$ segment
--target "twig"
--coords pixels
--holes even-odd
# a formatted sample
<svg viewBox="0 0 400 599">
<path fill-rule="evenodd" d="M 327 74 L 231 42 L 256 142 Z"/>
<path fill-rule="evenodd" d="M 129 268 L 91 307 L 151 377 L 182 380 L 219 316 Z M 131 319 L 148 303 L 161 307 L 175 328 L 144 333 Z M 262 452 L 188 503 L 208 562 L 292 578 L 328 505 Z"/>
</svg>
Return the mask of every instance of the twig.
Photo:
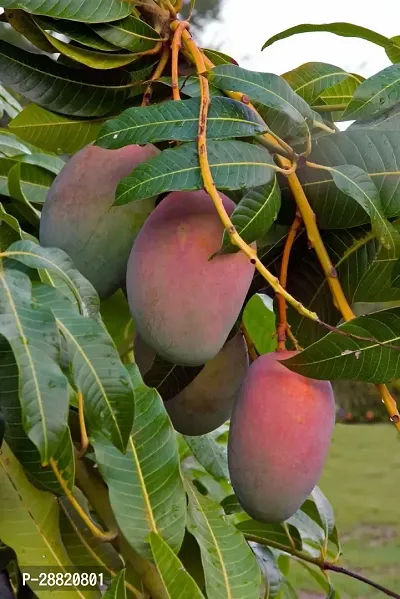
<svg viewBox="0 0 400 599">
<path fill-rule="evenodd" d="M 208 161 L 207 153 L 206 136 L 207 117 L 210 97 L 208 81 L 203 75 L 206 69 L 202 55 L 188 31 L 184 29 L 182 36 L 184 43 L 191 54 L 194 63 L 196 67 L 200 82 L 201 90 L 201 106 L 199 119 L 198 140 L 198 152 L 201 171 L 205 191 L 209 194 L 213 201 L 222 222 L 230 237 L 231 242 L 241 249 L 255 267 L 263 276 L 271 286 L 275 292 L 283 295 L 290 304 L 300 313 L 316 322 L 318 321 L 318 316 L 309 310 L 281 287 L 279 280 L 268 271 L 259 259 L 255 250 L 243 241 L 233 225 L 225 209 L 221 198 L 216 188 Z M 173 22 L 171 26 L 175 26 Z"/>
<path fill-rule="evenodd" d="M 248 350 L 249 357 L 251 362 L 255 361 L 258 357 L 258 354 L 255 346 L 245 325 L 243 321 L 242 320 L 241 326 L 241 330 L 245 339 Z"/>
<path fill-rule="evenodd" d="M 313 126 L 327 132 L 332 134 L 336 133 L 335 129 L 333 129 L 328 126 L 324 123 L 322 123 L 319 121 L 314 120 L 313 122 Z"/>
<path fill-rule="evenodd" d="M 313 557 L 304 552 L 272 540 L 245 533 L 246 540 L 278 549 L 291 555 L 296 558 L 319 567 L 322 571 L 334 571 L 345 575 L 360 581 L 384 593 L 388 596 L 392 597 L 396 599 L 400 599 L 400 594 L 397 593 L 367 578 L 340 566 L 338 566 L 328 561 Z"/>
<path fill-rule="evenodd" d="M 300 214 L 297 212 L 286 239 L 281 262 L 280 277 L 280 285 L 286 290 L 289 260 L 292 248 L 302 221 Z M 287 312 L 286 299 L 278 293 L 277 298 L 279 313 L 279 323 L 277 329 L 278 344 L 277 351 L 284 351 L 286 348 L 286 333 L 288 328 L 287 317 Z"/>
<path fill-rule="evenodd" d="M 86 455 L 89 446 L 89 442 L 86 427 L 84 415 L 84 401 L 82 393 L 78 391 L 77 395 L 78 409 L 79 423 L 81 439 L 81 446 L 80 450 L 78 454 L 78 458 L 81 459 Z"/>
<path fill-rule="evenodd" d="M 49 463 L 63 491 L 65 496 L 92 534 L 98 539 L 104 542 L 109 542 L 113 540 L 117 537 L 118 531 L 116 530 L 105 532 L 100 530 L 83 509 L 72 493 L 69 489 L 58 468 L 56 461 L 52 458 L 50 458 Z"/>
<path fill-rule="evenodd" d="M 162 53 L 160 59 L 154 72 L 151 77 L 150 82 L 146 89 L 144 93 L 142 102 L 141 106 L 148 106 L 150 103 L 152 95 L 152 83 L 161 77 L 168 62 L 170 55 L 170 48 L 168 44 L 164 44 Z"/>
<path fill-rule="evenodd" d="M 317 105 L 311 106 L 312 109 L 318 112 L 327 112 L 342 111 L 346 109 L 348 105 L 349 104 L 335 104 L 327 105 L 329 104 L 323 105 Z"/>
<path fill-rule="evenodd" d="M 180 100 L 179 77 L 179 54 L 181 46 L 182 34 L 183 30 L 188 27 L 188 23 L 184 21 L 178 23 L 179 24 L 175 30 L 171 46 L 171 63 L 172 61 L 171 72 L 173 99 L 176 100 Z"/>
</svg>

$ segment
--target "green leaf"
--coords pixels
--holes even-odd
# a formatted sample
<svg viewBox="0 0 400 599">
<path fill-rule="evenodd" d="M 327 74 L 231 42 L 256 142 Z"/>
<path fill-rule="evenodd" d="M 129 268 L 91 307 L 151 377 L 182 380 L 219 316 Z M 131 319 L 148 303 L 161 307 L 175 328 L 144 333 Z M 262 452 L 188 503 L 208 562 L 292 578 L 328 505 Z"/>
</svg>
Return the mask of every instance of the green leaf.
<svg viewBox="0 0 400 599">
<path fill-rule="evenodd" d="M 375 236 L 386 249 L 393 250 L 398 245 L 400 245 L 400 238 L 399 234 L 393 225 L 384 217 L 379 192 L 374 182 L 366 172 L 358 167 L 350 165 L 343 165 L 329 168 L 329 171 L 337 187 L 344 193 L 352 198 L 363 207 L 370 217 L 372 226 L 372 230 Z"/>
<path fill-rule="evenodd" d="M 21 188 L 24 194 L 28 197 L 35 203 L 43 203 L 54 178 L 50 173 L 36 166 L 22 163 L 17 159 L 5 159 L 0 158 L 0 182 L 1 192 L 5 195 L 13 196 L 13 190 L 9 190 L 9 173 L 15 166 L 16 176 L 20 183 Z"/>
<path fill-rule="evenodd" d="M 135 53 L 139 53 L 147 51 L 153 48 L 161 39 L 159 34 L 148 24 L 140 19 L 133 16 L 128 16 L 122 20 L 113 22 L 109 24 L 102 23 L 97 25 L 93 25 L 92 28 L 100 37 L 115 46 L 120 47 Z"/>
<path fill-rule="evenodd" d="M 237 64 L 236 60 L 231 57 L 225 53 L 214 49 L 210 49 L 202 48 L 202 51 L 205 55 L 210 60 L 217 66 L 221 64 Z"/>
<path fill-rule="evenodd" d="M 15 118 L 22 109 L 22 107 L 18 101 L 0 84 L 0 105 L 1 109 L 5 111 L 7 115 L 11 118 Z"/>
<path fill-rule="evenodd" d="M 278 543 L 283 549 L 285 547 L 290 548 L 292 545 L 288 536 L 284 525 L 280 523 L 274 524 L 264 524 L 251 519 L 247 519 L 239 522 L 236 526 L 242 533 L 251 537 L 251 540 L 263 544 L 270 542 L 274 544 Z M 287 528 L 295 548 L 301 551 L 302 547 L 302 543 L 300 535 L 296 527 L 288 523 Z"/>
<path fill-rule="evenodd" d="M 11 452 L 6 443 L 3 443 L 0 459 L 0 501 L 2 508 L 0 512 L 0 536 L 3 542 L 15 551 L 21 571 L 38 568 L 38 556 L 40 556 L 40 567 L 61 571 L 74 571 L 74 567 L 67 554 L 61 540 L 58 524 L 58 508 L 57 499 L 54 495 L 37 489 L 30 484 L 23 471 L 21 466 Z M 63 599 L 95 599 L 100 598 L 100 593 L 94 590 L 88 591 L 79 591 L 73 588 L 66 589 L 62 593 Z M 54 595 L 54 590 L 40 590 L 40 599 L 51 599 Z"/>
<path fill-rule="evenodd" d="M 391 62 L 395 64 L 400 62 L 400 36 L 394 36 L 388 40 L 388 42 L 385 48 L 386 53 Z"/>
<path fill-rule="evenodd" d="M 12 349 L 5 339 L 0 337 L 0 370 L 2 378 L 2 383 L 0 389 L 0 409 L 4 416 L 6 425 L 5 438 L 8 445 L 24 468 L 30 481 L 40 488 L 59 494 L 64 494 L 51 468 L 42 468 L 40 455 L 35 446 L 26 434 L 23 427 L 21 407 L 19 397 L 19 376 L 18 369 Z M 70 434 L 68 428 L 54 457 L 63 478 L 69 489 L 73 490 L 74 480 L 74 459 L 73 448 Z"/>
<path fill-rule="evenodd" d="M 5 155 L 5 157 L 10 158 L 25 154 L 31 154 L 31 147 L 21 141 L 16 135 L 5 129 L 0 129 L 0 153 Z"/>
<path fill-rule="evenodd" d="M 97 570 L 100 568 L 105 577 L 113 578 L 123 567 L 123 563 L 117 551 L 112 547 L 111 543 L 106 543 L 94 537 L 75 510 L 64 496 L 59 500 L 60 510 L 60 530 L 63 543 L 68 554 L 75 566 L 88 568 L 93 567 Z M 75 489 L 75 497 L 86 513 L 89 513 L 87 500 L 79 490 Z"/>
<path fill-rule="evenodd" d="M 273 308 L 273 301 L 268 295 L 262 294 L 254 294 L 246 305 L 243 314 L 243 321 L 249 335 L 254 344 L 259 355 L 275 351 L 277 345 L 276 336 L 276 323 L 275 314 Z"/>
<path fill-rule="evenodd" d="M 273 599 L 278 595 L 283 577 L 273 553 L 268 547 L 250 542 L 250 545 L 256 557 L 265 581 L 265 599 Z"/>
<path fill-rule="evenodd" d="M 5 13 L 6 19 L 13 29 L 20 33 L 35 46 L 44 52 L 50 53 L 54 53 L 54 49 L 46 38 L 46 37 L 34 20 L 29 14 L 21 10 L 6 10 Z"/>
<path fill-rule="evenodd" d="M 283 31 L 278 34 L 273 36 L 266 41 L 261 50 L 263 50 L 277 41 L 290 37 L 295 34 L 313 32 L 329 32 L 344 37 L 357 37 L 381 46 L 385 48 L 388 42 L 388 38 L 369 29 L 351 23 L 339 22 L 334 23 L 320 24 L 300 24 Z"/>
<path fill-rule="evenodd" d="M 178 84 L 181 94 L 191 97 L 201 97 L 201 91 L 200 82 L 198 77 L 193 75 L 189 77 L 178 77 Z M 163 76 L 154 83 L 166 85 L 172 88 L 172 78 L 168 76 Z M 221 96 L 221 90 L 214 86 L 210 84 L 209 89 L 210 96 Z"/>
<path fill-rule="evenodd" d="M 56 175 L 58 174 L 65 165 L 65 161 L 58 157 L 47 153 L 40 152 L 32 154 L 27 154 L 18 157 L 19 162 L 37 166 Z M 42 204 L 42 201 L 38 202 Z"/>
<path fill-rule="evenodd" d="M 382 70 L 365 81 L 356 89 L 352 99 L 342 116 L 340 120 L 366 119 L 378 116 L 396 105 L 400 100 L 400 64 L 394 64 Z"/>
<path fill-rule="evenodd" d="M 313 104 L 318 97 L 327 89 L 349 78 L 348 73 L 340 68 L 326 63 L 318 62 L 312 62 L 306 63 L 289 72 L 285 73 L 281 76 L 299 96 L 305 100 L 309 104 Z"/>
<path fill-rule="evenodd" d="M 80 44 L 97 50 L 110 51 L 114 51 L 117 49 L 114 45 L 107 42 L 95 33 L 90 26 L 78 21 L 71 21 L 60 19 L 53 19 L 41 16 L 40 21 L 44 29 L 63 34 L 72 40 Z"/>
<path fill-rule="evenodd" d="M 202 189 L 203 185 L 198 158 L 197 143 L 188 143 L 173 149 L 167 149 L 154 158 L 139 165 L 130 176 L 126 177 L 119 183 L 116 193 L 116 205 L 121 205 L 155 196 L 167 191 L 190 190 Z M 207 145 L 209 162 L 216 187 L 221 190 L 247 188 L 268 183 L 274 176 L 274 166 L 273 161 L 268 151 L 261 147 L 240 141 L 209 141 Z"/>
<path fill-rule="evenodd" d="M 46 465 L 57 450 L 67 427 L 68 406 L 69 402 L 68 383 L 57 362 L 59 351 L 59 337 L 55 321 L 50 311 L 32 307 L 31 283 L 26 274 L 10 268 L 3 263 L 0 272 L 0 302 L 1 306 L 0 331 L 10 344 L 17 363 L 20 377 L 19 386 L 24 428 L 28 436 L 40 452 L 42 464 Z"/>
<path fill-rule="evenodd" d="M 39 105 L 66 115 L 91 117 L 96 116 L 101 116 L 120 110 L 129 95 L 129 74 L 121 70 L 105 74 L 67 67 L 55 62 L 46 56 L 33 54 L 0 40 L 0 76 L 4 84 Z"/>
<path fill-rule="evenodd" d="M 261 187 L 257 187 L 249 190 L 240 201 L 231 216 L 231 220 L 237 231 L 244 241 L 249 244 L 257 240 L 267 233 L 276 219 L 281 205 L 281 196 L 280 189 L 276 176 L 272 181 Z M 222 245 L 218 253 L 219 254 L 233 253 L 240 250 L 230 242 L 229 234 L 224 230 Z"/>
<path fill-rule="evenodd" d="M 106 592 L 103 596 L 103 599 L 126 599 L 125 580 L 125 570 L 121 570 L 112 582 L 110 586 Z"/>
<path fill-rule="evenodd" d="M 400 293 L 391 288 L 391 273 L 397 258 L 398 248 L 394 251 L 382 248 L 367 228 L 362 227 L 346 230 L 323 232 L 322 237 L 325 246 L 336 269 L 346 297 L 351 305 L 356 302 L 392 301 L 400 298 Z M 332 297 L 326 278 L 321 270 L 319 262 L 314 253 L 310 251 L 304 235 L 296 241 L 289 265 L 288 291 L 295 294 L 296 298 L 311 310 L 316 312 L 322 321 L 331 325 L 337 325 L 341 318 L 341 314 L 333 304 Z M 302 346 L 306 347 L 326 334 L 325 328 L 302 317 L 296 311 L 288 307 L 288 318 L 293 334 Z"/>
<path fill-rule="evenodd" d="M 222 443 L 218 443 L 215 432 L 195 437 L 185 436 L 183 437 L 190 448 L 194 456 L 197 460 L 205 469 L 208 472 L 217 479 L 229 479 L 229 475 L 227 459 L 227 452 L 226 445 Z"/>
<path fill-rule="evenodd" d="M 147 107 L 133 107 L 126 110 L 119 116 L 105 123 L 96 142 L 101 147 L 111 149 L 117 149 L 129 144 L 141 144 L 172 140 L 181 141 L 195 141 L 198 134 L 198 124 L 200 108 L 200 97 L 186 100 L 164 102 L 160 104 Z M 256 114 L 245 105 L 237 101 L 222 97 L 213 97 L 210 104 L 207 122 L 207 139 L 220 139 L 236 137 L 249 137 L 266 131 L 266 126 Z"/>
<path fill-rule="evenodd" d="M 102 52 L 74 45 L 73 43 L 67 43 L 48 33 L 43 28 L 43 34 L 56 51 L 79 63 L 95 69 L 103 70 L 112 69 L 127 65 L 133 62 L 136 58 L 133 54 L 127 53 Z M 40 20 L 35 21 L 40 25 Z"/>
<path fill-rule="evenodd" d="M 337 594 L 328 577 L 325 572 L 322 572 L 318 569 L 309 565 L 303 561 L 299 560 L 300 564 L 317 583 L 322 589 L 327 599 L 339 599 L 339 595 Z"/>
<path fill-rule="evenodd" d="M 316 98 L 312 107 L 315 110 L 317 110 L 325 105 L 348 104 L 351 100 L 356 89 L 365 79 L 359 75 L 349 74 L 347 78 L 337 83 L 331 87 L 324 89 L 322 93 Z M 333 116 L 336 121 L 337 115 L 336 111 Z"/>
<path fill-rule="evenodd" d="M 243 509 L 238 500 L 236 496 L 237 495 L 232 494 L 227 496 L 220 502 L 226 514 L 229 515 L 236 513 L 240 513 L 240 512 L 244 513 Z"/>
<path fill-rule="evenodd" d="M 85 120 L 71 119 L 48 111 L 35 104 L 29 104 L 8 125 L 9 129 L 15 133 L 21 138 L 46 150 L 61 153 L 73 154 L 91 142 L 95 140 L 101 128 L 102 124 L 102 120 Z"/>
<path fill-rule="evenodd" d="M 67 3 L 61 3 L 56 0 L 3 0 L 3 8 L 14 9 L 22 9 L 29 13 L 63 19 L 68 19 L 91 23 L 97 23 L 113 21 L 127 16 L 132 11 L 131 4 L 122 0 L 88 0 L 84 2 L 81 0 L 72 0 Z"/>
<path fill-rule="evenodd" d="M 85 419 L 91 436 L 101 433 L 121 451 L 125 452 L 131 431 L 134 417 L 134 394 L 131 380 L 128 373 L 120 360 L 118 353 L 110 337 L 103 326 L 99 322 L 76 313 L 70 301 L 56 289 L 44 284 L 35 288 L 35 301 L 40 305 L 48 307 L 53 313 L 59 330 L 66 342 L 68 356 L 71 366 L 73 380 L 77 390 L 83 395 Z"/>
<path fill-rule="evenodd" d="M 128 349 L 132 347 L 132 341 L 134 334 L 134 324 L 130 312 L 128 301 L 123 291 L 120 289 L 110 297 L 101 301 L 100 308 L 102 320 L 108 332 L 112 338 L 121 356 L 125 354 Z"/>
<path fill-rule="evenodd" d="M 37 227 L 40 219 L 40 211 L 35 208 L 31 203 L 24 191 L 21 184 L 21 165 L 18 161 L 10 170 L 8 173 L 7 184 L 10 195 L 23 205 L 25 213 L 29 219 L 30 223 Z"/>
<path fill-rule="evenodd" d="M 146 385 L 156 389 L 164 401 L 168 401 L 177 395 L 193 381 L 203 368 L 205 366 L 190 367 L 173 364 L 165 360 L 156 354 L 150 367 L 146 372 L 143 378 Z"/>
<path fill-rule="evenodd" d="M 400 132 L 400 104 L 396 104 L 393 108 L 376 118 L 368 120 L 357 120 L 348 127 L 347 131 L 350 131 L 362 129 L 374 129 Z"/>
<path fill-rule="evenodd" d="M 127 451 L 124 456 L 102 436 L 98 434 L 92 441 L 95 451 L 98 467 L 109 488 L 110 502 L 119 526 L 129 544 L 145 558 L 152 558 L 147 536 L 151 532 L 159 533 L 175 552 L 179 550 L 184 535 L 186 506 L 185 495 L 179 468 L 179 457 L 175 434 L 161 399 L 155 390 L 150 389 L 143 384 L 137 367 L 132 365 L 131 370 L 135 393 L 135 418 Z"/>
<path fill-rule="evenodd" d="M 293 91 L 287 82 L 275 74 L 250 71 L 234 65 L 221 65 L 209 71 L 208 78 L 214 85 L 223 89 L 242 93 L 246 95 L 253 101 L 257 102 L 260 114 L 272 130 L 282 137 L 299 135 L 306 136 L 310 134 L 309 127 L 313 119 L 311 110 L 307 103 Z"/>
<path fill-rule="evenodd" d="M 353 130 L 333 134 L 325 135 L 314 140 L 313 147 L 309 160 L 315 163 L 333 167 L 348 165 L 356 166 L 366 172 L 375 184 L 379 192 L 384 213 L 386 217 L 390 218 L 400 214 L 400 134 L 394 131 L 366 130 Z M 298 170 L 298 175 L 306 195 L 316 215 L 319 228 L 325 229 L 354 227 L 369 222 L 365 210 L 360 206 L 355 206 L 354 201 L 340 191 L 327 171 L 306 168 Z M 283 185 L 282 192 L 286 193 L 286 185 Z"/>
<path fill-rule="evenodd" d="M 29 240 L 17 242 L 8 248 L 7 252 L 7 256 L 24 264 L 30 268 L 39 269 L 45 269 L 47 272 L 47 282 L 61 290 L 67 297 L 71 297 L 71 291 L 76 301 L 79 310 L 81 314 L 94 318 L 98 317 L 99 307 L 99 299 L 96 292 L 91 284 L 76 270 L 72 261 L 64 251 L 57 248 L 45 248 Z"/>
<path fill-rule="evenodd" d="M 359 317 L 339 326 L 339 330 L 347 335 L 332 332 L 289 360 L 281 361 L 287 368 L 308 377 L 323 380 L 359 380 L 376 383 L 386 383 L 400 377 L 400 367 L 398 359 L 398 350 L 387 347 L 388 344 L 400 347 L 400 308 L 392 308 Z M 377 340 L 378 341 L 363 341 L 347 336 L 352 334 Z"/>
<path fill-rule="evenodd" d="M 152 552 L 154 560 L 166 591 L 166 597 L 169 599 L 174 599 L 179 596 L 179 599 L 204 599 L 204 596 L 194 580 L 185 569 L 181 561 L 163 539 L 156 532 L 151 532 L 149 537 Z"/>
<path fill-rule="evenodd" d="M 190 483 L 185 483 L 189 501 L 188 510 L 188 529 L 195 537 L 199 543 L 205 578 L 207 595 L 208 599 L 224 598 L 229 599 L 258 599 L 261 579 L 258 565 L 254 555 L 242 535 L 227 519 L 221 506 L 215 503 L 210 499 L 199 494 Z"/>
</svg>

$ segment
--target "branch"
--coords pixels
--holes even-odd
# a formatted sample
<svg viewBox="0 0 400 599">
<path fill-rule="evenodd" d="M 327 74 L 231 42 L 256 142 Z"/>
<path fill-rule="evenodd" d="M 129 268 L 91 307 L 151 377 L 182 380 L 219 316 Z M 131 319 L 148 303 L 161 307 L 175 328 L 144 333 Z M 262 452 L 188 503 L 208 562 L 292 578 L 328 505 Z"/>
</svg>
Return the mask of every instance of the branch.
<svg viewBox="0 0 400 599">
<path fill-rule="evenodd" d="M 237 232 L 230 219 L 225 209 L 221 198 L 216 188 L 212 175 L 207 156 L 206 133 L 208 110 L 210 98 L 208 80 L 203 76 L 206 70 L 203 56 L 197 47 L 190 34 L 187 30 L 183 30 L 182 37 L 187 50 L 190 54 L 195 65 L 200 82 L 201 90 L 201 106 L 199 119 L 198 140 L 198 152 L 201 171 L 205 191 L 209 194 L 213 201 L 221 221 L 229 235 L 231 242 L 239 248 L 249 258 L 251 262 L 273 288 L 276 293 L 283 295 L 288 303 L 294 307 L 299 313 L 312 320 L 318 323 L 318 316 L 309 310 L 297 300 L 283 289 L 278 280 L 262 263 L 258 257 L 256 252 L 252 247 L 245 243 Z M 175 29 L 178 25 L 176 21 L 171 24 L 171 28 Z M 288 167 L 291 168 L 291 162 Z M 285 171 L 288 169 L 281 169 Z"/>
<path fill-rule="evenodd" d="M 304 552 L 277 542 L 250 534 L 245 533 L 245 538 L 249 541 L 275 548 L 286 553 L 287 553 L 296 558 L 319 567 L 322 571 L 334 571 L 345 575 L 360 581 L 384 593 L 388 596 L 392 597 L 396 599 L 400 599 L 400 594 L 397 593 L 367 578 L 340 566 L 338 566 L 328 561 L 313 557 Z"/>
<path fill-rule="evenodd" d="M 109 542 L 113 540 L 117 537 L 118 531 L 116 530 L 112 530 L 108 532 L 101 531 L 86 513 L 69 489 L 58 468 L 57 464 L 53 458 L 50 458 L 49 463 L 63 491 L 66 498 L 90 531 L 94 537 L 104 542 Z"/>
<path fill-rule="evenodd" d="M 168 62 L 170 55 L 170 49 L 168 44 L 164 44 L 163 50 L 158 64 L 156 68 L 151 77 L 150 82 L 146 89 L 144 93 L 142 102 L 141 106 L 148 106 L 150 103 L 152 95 L 152 83 L 161 77 Z"/>
</svg>

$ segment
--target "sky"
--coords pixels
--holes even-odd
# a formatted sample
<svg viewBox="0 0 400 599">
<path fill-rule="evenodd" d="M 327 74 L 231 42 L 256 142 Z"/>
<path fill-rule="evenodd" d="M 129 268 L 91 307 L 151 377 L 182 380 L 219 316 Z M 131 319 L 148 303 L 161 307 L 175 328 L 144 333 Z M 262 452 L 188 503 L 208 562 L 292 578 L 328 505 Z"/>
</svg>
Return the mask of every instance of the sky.
<svg viewBox="0 0 400 599">
<path fill-rule="evenodd" d="M 351 72 L 368 77 L 391 64 L 382 48 L 366 41 L 353 38 L 345 38 L 326 33 L 314 33 L 300 34 L 278 42 L 261 52 L 261 47 L 268 38 L 285 29 L 303 23 L 325 23 L 343 21 L 354 23 L 374 30 L 388 37 L 400 35 L 400 5 L 399 0 L 381 0 L 375 3 L 364 0 L 335 0 L 329 3 L 318 0 L 288 0 L 279 4 L 270 0 L 225 0 L 222 10 L 221 22 L 208 25 L 203 33 L 202 42 L 205 46 L 216 47 L 232 56 L 245 68 L 281 74 L 307 62 L 318 61 L 333 64 Z"/>
</svg>

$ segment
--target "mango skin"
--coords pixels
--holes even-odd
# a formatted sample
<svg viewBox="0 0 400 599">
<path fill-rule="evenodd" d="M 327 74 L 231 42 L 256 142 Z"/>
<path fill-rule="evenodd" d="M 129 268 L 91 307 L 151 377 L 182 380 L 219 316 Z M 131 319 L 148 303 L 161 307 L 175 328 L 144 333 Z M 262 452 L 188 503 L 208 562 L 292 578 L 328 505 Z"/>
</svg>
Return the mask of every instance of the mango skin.
<svg viewBox="0 0 400 599">
<path fill-rule="evenodd" d="M 335 422 L 335 403 L 331 383 L 306 378 L 287 369 L 279 361 L 293 356 L 296 352 L 287 351 L 262 355 L 250 366 L 249 373 L 235 404 L 231 421 L 228 445 L 228 460 L 231 482 L 241 505 L 250 516 L 259 521 L 267 523 L 281 522 L 292 516 L 301 506 L 308 497 L 317 483 L 326 459 Z"/>
<path fill-rule="evenodd" d="M 108 297 L 124 284 L 128 258 L 136 235 L 154 206 L 152 199 L 116 207 L 112 207 L 115 200 L 115 191 L 120 180 L 129 175 L 138 164 L 156 155 L 160 151 L 154 146 L 150 144 L 143 147 L 132 145 L 116 150 L 108 150 L 91 145 L 86 146 L 69 160 L 53 182 L 43 207 L 40 225 L 40 242 L 43 246 L 60 248 L 67 252 L 80 272 L 92 283 L 101 297 Z"/>
<path fill-rule="evenodd" d="M 230 418 L 234 403 L 249 367 L 249 362 L 246 344 L 242 335 L 239 333 L 226 343 L 219 353 L 209 362 L 205 366 L 193 381 L 174 398 L 164 402 L 166 408 L 175 430 L 185 435 L 194 436 L 206 434 L 216 429 Z"/>
<path fill-rule="evenodd" d="M 211 199 L 204 191 L 190 192 L 172 192 L 160 203 L 147 220 L 134 243 L 127 267 L 127 293 L 131 312 L 140 336 L 164 359 L 180 365 L 199 366 L 211 360 L 222 348 L 238 316 L 254 274 L 254 267 L 242 252 L 208 259 L 221 247 L 223 228 Z M 230 215 L 236 205 L 228 198 L 221 194 L 225 208 Z"/>
</svg>

